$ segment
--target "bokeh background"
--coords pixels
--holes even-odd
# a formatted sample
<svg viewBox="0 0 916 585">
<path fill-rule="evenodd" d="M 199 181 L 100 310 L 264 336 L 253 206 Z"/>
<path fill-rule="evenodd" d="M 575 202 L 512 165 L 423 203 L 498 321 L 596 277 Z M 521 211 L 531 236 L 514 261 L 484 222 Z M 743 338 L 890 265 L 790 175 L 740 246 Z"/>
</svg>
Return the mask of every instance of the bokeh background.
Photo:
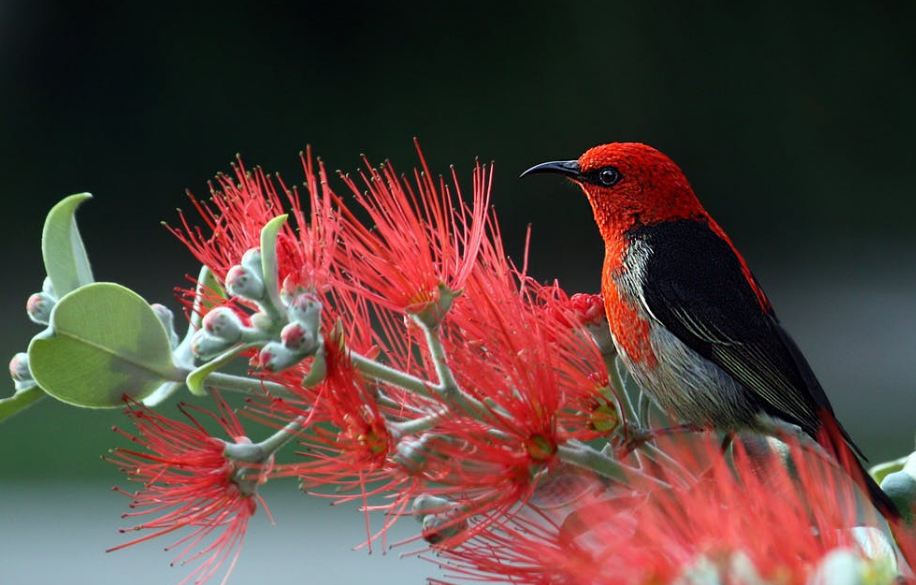
<svg viewBox="0 0 916 585">
<path fill-rule="evenodd" d="M 37 330 L 24 315 L 24 300 L 41 285 L 40 228 L 46 211 L 66 194 L 90 190 L 96 198 L 81 209 L 79 220 L 99 280 L 118 280 L 151 300 L 172 303 L 172 289 L 198 268 L 159 222 L 175 220 L 175 207 L 187 207 L 185 188 L 203 196 L 208 178 L 228 167 L 236 152 L 295 183 L 301 175 L 296 154 L 309 143 L 333 169 L 355 170 L 361 153 L 408 170 L 416 161 L 411 139 L 418 135 L 432 167 L 445 173 L 452 162 L 466 179 L 476 157 L 497 162 L 494 201 L 511 254 L 520 260 L 526 226 L 534 226 L 529 268 L 538 279 L 559 279 L 569 290 L 596 291 L 603 251 L 586 202 L 576 189 L 550 177 L 517 180 L 520 171 L 541 161 L 573 157 L 597 143 L 622 140 L 649 142 L 679 161 L 702 199 L 743 252 L 830 394 L 841 419 L 874 461 L 910 452 L 916 427 L 916 112 L 916 3 L 842 2 L 768 3 L 560 2 L 358 3 L 334 2 L 52 2 L 45 0 L 0 0 L 0 169 L 3 217 L 0 238 L 6 271 L 0 291 L 0 355 L 13 356 Z M 159 542 L 106 556 L 101 550 L 123 541 L 114 530 L 127 502 L 106 490 L 121 478 L 98 457 L 119 441 L 108 428 L 123 421 L 117 412 L 84 412 L 46 401 L 0 427 L 0 562 L 10 583 L 167 583 L 179 581 L 186 571 L 169 568 Z M 259 518 L 232 582 L 351 582 L 371 575 L 376 582 L 419 583 L 430 568 L 419 560 L 349 551 L 363 533 L 356 513 L 304 502 L 291 484 L 270 490 L 276 528 Z"/>
</svg>

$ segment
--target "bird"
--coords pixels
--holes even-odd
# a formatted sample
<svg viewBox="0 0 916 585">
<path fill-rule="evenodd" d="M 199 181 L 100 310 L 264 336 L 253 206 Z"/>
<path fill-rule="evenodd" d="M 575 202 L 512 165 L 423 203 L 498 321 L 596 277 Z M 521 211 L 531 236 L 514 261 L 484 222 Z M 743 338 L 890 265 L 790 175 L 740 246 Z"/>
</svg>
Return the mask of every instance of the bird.
<svg viewBox="0 0 916 585">
<path fill-rule="evenodd" d="M 732 434 L 750 430 L 776 435 L 780 429 L 792 429 L 819 442 L 866 492 L 877 510 L 890 522 L 900 523 L 900 510 L 863 467 L 863 453 L 837 419 L 830 400 L 798 346 L 780 322 L 766 294 L 728 235 L 703 207 L 681 169 L 669 157 L 653 147 L 637 142 L 617 142 L 593 147 L 577 159 L 541 163 L 525 171 L 521 176 L 545 173 L 561 175 L 581 187 L 590 202 L 605 249 L 601 288 L 612 339 L 621 360 L 640 387 L 663 411 L 689 427 L 720 430 Z"/>
</svg>

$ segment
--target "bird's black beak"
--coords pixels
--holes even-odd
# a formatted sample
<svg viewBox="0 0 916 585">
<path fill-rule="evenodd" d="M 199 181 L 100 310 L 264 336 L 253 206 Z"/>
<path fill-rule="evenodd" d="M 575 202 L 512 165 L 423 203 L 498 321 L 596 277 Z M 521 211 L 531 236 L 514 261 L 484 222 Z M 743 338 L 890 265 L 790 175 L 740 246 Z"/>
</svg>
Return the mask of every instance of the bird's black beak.
<svg viewBox="0 0 916 585">
<path fill-rule="evenodd" d="M 580 168 L 577 160 L 570 160 L 568 161 L 555 161 L 542 163 L 532 167 L 522 173 L 519 177 L 522 177 L 533 174 L 544 173 L 559 174 L 574 180 L 578 179 L 580 175 Z"/>
</svg>

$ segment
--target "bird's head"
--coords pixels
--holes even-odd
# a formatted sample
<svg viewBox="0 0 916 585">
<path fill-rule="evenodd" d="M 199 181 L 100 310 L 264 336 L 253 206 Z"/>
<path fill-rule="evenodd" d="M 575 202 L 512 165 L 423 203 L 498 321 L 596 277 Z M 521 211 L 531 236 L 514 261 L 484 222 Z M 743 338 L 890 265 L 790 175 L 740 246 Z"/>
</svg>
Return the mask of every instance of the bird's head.
<svg viewBox="0 0 916 585">
<path fill-rule="evenodd" d="M 559 174 L 578 184 L 586 194 L 592 206 L 598 226 L 604 236 L 619 234 L 637 225 L 680 219 L 700 219 L 706 215 L 680 168 L 664 154 L 649 146 L 639 143 L 610 143 L 592 148 L 575 160 L 547 162 L 535 166 L 525 171 L 522 176 L 539 173 Z"/>
</svg>

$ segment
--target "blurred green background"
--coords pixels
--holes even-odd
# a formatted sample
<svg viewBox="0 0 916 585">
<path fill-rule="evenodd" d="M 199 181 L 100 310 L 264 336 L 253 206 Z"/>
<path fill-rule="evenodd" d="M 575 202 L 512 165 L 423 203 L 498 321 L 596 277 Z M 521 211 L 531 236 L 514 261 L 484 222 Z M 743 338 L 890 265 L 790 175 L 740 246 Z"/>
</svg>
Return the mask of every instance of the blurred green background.
<svg viewBox="0 0 916 585">
<path fill-rule="evenodd" d="M 572 158 L 597 143 L 622 140 L 647 142 L 670 154 L 684 169 L 700 196 L 742 251 L 819 375 L 846 426 L 874 461 L 911 451 L 916 423 L 916 267 L 916 113 L 916 3 L 839 2 L 776 3 L 554 2 L 535 1 L 478 3 L 204 2 L 177 4 L 0 0 L 0 169 L 3 197 L 2 248 L 8 272 L 0 292 L 0 355 L 13 356 L 37 330 L 24 315 L 24 300 L 42 284 L 39 243 L 43 215 L 59 198 L 88 190 L 97 197 L 81 209 L 80 224 L 99 280 L 115 280 L 174 308 L 171 291 L 198 267 L 158 222 L 175 220 L 175 207 L 187 207 L 185 188 L 204 196 L 208 177 L 227 169 L 236 152 L 295 183 L 301 176 L 296 153 L 309 143 L 332 169 L 355 170 L 361 153 L 408 170 L 415 162 L 411 138 L 418 135 L 432 168 L 445 173 L 452 162 L 466 179 L 476 157 L 497 162 L 494 200 L 511 254 L 520 260 L 526 226 L 533 224 L 530 270 L 538 279 L 558 279 L 570 290 L 596 291 L 603 250 L 587 205 L 578 190 L 551 178 L 516 179 L 520 171 L 545 160 Z M 113 528 L 125 503 L 103 491 L 119 477 L 98 457 L 118 441 L 108 429 L 122 418 L 115 412 L 79 412 L 47 401 L 0 427 L 0 491 L 0 558 L 15 571 L 48 569 L 7 547 L 40 514 L 48 523 L 40 538 L 58 537 L 58 550 L 84 559 L 79 537 L 68 532 L 82 519 L 48 512 L 96 509 L 72 494 L 100 494 L 92 527 L 104 534 L 85 554 L 119 542 Z M 74 569 L 66 576 L 97 583 L 120 582 L 110 557 L 106 576 Z M 319 530 L 306 517 L 293 526 L 305 542 Z M 164 566 L 168 556 L 130 552 L 136 560 Z M 29 574 L 33 583 L 54 582 L 54 573 Z M 243 554 L 242 565 L 257 575 L 258 561 Z M 359 541 L 358 518 L 354 518 L 350 546 Z M 163 583 L 161 575 L 144 571 L 140 578 Z M 173 571 L 163 578 L 173 583 L 183 574 Z M 407 575 L 394 567 L 391 580 Z"/>
</svg>

